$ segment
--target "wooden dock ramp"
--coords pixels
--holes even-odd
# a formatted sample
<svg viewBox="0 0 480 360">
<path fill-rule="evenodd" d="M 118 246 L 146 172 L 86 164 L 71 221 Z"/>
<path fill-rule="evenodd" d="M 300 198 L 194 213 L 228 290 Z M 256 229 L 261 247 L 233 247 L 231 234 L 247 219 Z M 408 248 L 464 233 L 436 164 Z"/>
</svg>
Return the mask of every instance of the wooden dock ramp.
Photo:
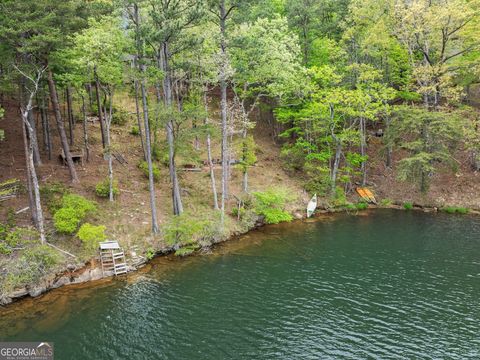
<svg viewBox="0 0 480 360">
<path fill-rule="evenodd" d="M 100 255 L 102 267 L 102 271 L 104 276 L 108 276 L 119 275 L 127 273 L 127 265 L 124 252 L 120 247 L 117 241 L 106 241 L 100 243 Z"/>
</svg>

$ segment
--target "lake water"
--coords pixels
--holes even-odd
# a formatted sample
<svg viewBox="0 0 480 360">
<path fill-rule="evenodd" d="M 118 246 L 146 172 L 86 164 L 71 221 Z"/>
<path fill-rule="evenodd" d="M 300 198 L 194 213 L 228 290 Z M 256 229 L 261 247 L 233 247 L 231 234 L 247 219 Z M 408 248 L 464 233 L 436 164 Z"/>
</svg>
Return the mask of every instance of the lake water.
<svg viewBox="0 0 480 360">
<path fill-rule="evenodd" d="M 313 221 L 267 227 L 215 248 L 212 253 L 183 259 L 167 257 L 157 259 L 143 271 L 127 278 L 56 290 L 38 299 L 29 299 L 0 310 L 0 340 L 53 341 L 57 359 L 353 359 L 480 359 L 480 217 L 387 210 L 376 210 L 353 215 L 327 215 Z"/>
</svg>

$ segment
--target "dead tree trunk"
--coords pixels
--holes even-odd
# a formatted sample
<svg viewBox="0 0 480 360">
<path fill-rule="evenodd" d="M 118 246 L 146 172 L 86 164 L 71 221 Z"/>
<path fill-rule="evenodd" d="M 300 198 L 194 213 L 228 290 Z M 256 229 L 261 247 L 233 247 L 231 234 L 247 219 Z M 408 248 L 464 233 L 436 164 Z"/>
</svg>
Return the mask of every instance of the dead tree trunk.
<svg viewBox="0 0 480 360">
<path fill-rule="evenodd" d="M 44 70 L 39 71 L 36 79 L 29 78 L 33 83 L 33 87 L 29 90 L 30 94 L 26 106 L 21 107 L 22 126 L 26 152 L 26 162 L 28 182 L 33 194 L 33 198 L 31 202 L 31 207 L 35 225 L 39 233 L 41 243 L 45 245 L 46 241 L 44 226 L 44 221 L 40 197 L 40 192 L 38 178 L 36 172 L 34 160 L 34 148 L 32 139 L 34 138 L 34 129 L 31 125 L 29 115 L 33 108 L 33 100 L 38 90 L 38 85 Z M 29 136 L 25 133 L 28 131 Z"/>
<path fill-rule="evenodd" d="M 37 166 L 42 164 L 39 150 L 38 142 L 36 125 L 33 113 L 33 106 L 29 111 L 27 116 L 28 118 L 29 123 L 33 130 L 33 132 L 28 134 L 31 143 L 33 148 L 33 154 L 34 162 Z"/>
<path fill-rule="evenodd" d="M 31 177 L 30 166 L 28 165 L 29 157 L 29 146 L 26 128 L 26 126 L 23 121 L 23 115 L 22 118 L 22 131 L 24 146 L 25 157 L 26 163 L 26 169 L 27 191 L 29 203 L 29 207 L 31 211 L 31 218 L 34 224 L 37 224 L 37 220 L 35 203 L 33 193 L 32 179 Z"/>
<path fill-rule="evenodd" d="M 79 182 L 76 170 L 72 159 L 68 142 L 63 123 L 58 100 L 58 96 L 55 83 L 53 77 L 53 73 L 49 68 L 48 73 L 48 82 L 51 100 L 54 111 L 55 117 L 60 138 L 62 147 L 67 164 L 70 173 L 71 181 L 75 183 Z"/>
</svg>

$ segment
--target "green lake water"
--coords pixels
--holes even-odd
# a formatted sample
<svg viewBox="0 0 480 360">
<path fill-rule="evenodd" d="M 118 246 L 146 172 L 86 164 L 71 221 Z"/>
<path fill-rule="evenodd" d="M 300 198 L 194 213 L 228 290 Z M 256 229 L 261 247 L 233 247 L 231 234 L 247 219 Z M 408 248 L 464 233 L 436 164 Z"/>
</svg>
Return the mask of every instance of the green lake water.
<svg viewBox="0 0 480 360">
<path fill-rule="evenodd" d="M 327 215 L 313 221 L 267 227 L 217 247 L 210 253 L 183 259 L 160 258 L 140 273 L 121 279 L 96 283 L 81 287 L 68 287 L 51 292 L 38 299 L 26 300 L 0 310 L 0 340 L 37 341 L 54 341 L 56 359 L 385 359 L 480 359 L 480 217 L 385 210 L 377 210 L 354 215 Z"/>
</svg>

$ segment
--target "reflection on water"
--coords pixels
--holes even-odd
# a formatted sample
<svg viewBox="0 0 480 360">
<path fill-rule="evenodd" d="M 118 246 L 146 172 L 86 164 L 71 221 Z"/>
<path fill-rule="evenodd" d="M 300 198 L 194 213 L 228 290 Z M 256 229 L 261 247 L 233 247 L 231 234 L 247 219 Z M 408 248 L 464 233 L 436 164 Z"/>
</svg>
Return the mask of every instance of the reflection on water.
<svg viewBox="0 0 480 360">
<path fill-rule="evenodd" d="M 323 215 L 319 220 L 266 227 L 219 246 L 210 253 L 183 259 L 172 257 L 158 258 L 143 270 L 126 278 L 58 289 L 36 299 L 29 299 L 0 310 L 0 340 L 41 340 L 54 341 L 58 359 L 292 359 L 439 358 L 460 359 L 480 357 L 480 236 L 480 220 L 472 216 L 454 216 L 381 210 L 353 215 Z"/>
</svg>

